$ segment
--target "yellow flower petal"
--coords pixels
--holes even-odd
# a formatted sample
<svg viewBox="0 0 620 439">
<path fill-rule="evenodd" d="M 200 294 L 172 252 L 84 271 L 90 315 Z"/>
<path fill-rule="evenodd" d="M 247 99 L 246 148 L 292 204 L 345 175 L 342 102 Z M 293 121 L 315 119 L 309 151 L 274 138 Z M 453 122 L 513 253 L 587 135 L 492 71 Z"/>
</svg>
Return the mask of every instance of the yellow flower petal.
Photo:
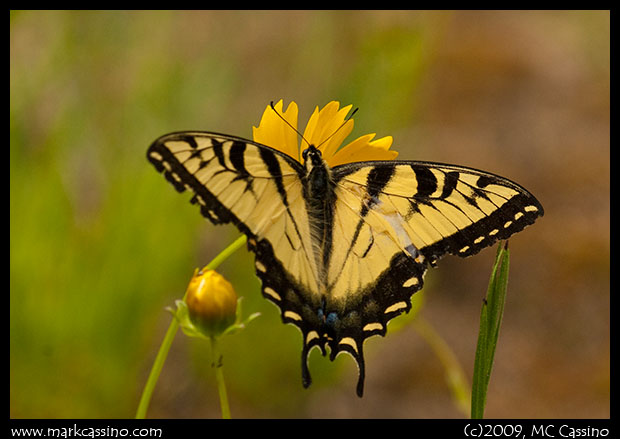
<svg viewBox="0 0 620 439">
<path fill-rule="evenodd" d="M 317 106 L 311 116 L 307 124 L 303 134 L 303 139 L 310 144 L 314 144 L 313 140 L 315 131 L 319 120 L 319 107 Z M 308 145 L 305 145 L 302 140 L 301 150 L 302 150 L 308 147 Z"/>
<path fill-rule="evenodd" d="M 393 160 L 398 156 L 398 152 L 389 149 L 393 141 L 392 136 L 387 136 L 371 142 L 376 134 L 370 134 L 362 136 L 348 144 L 338 151 L 331 157 L 327 160 L 330 167 L 334 167 L 343 164 L 353 162 L 381 160 Z"/>
<path fill-rule="evenodd" d="M 296 131 L 297 127 L 298 113 L 298 109 L 297 105 L 294 101 L 289 104 L 286 111 L 282 110 L 284 101 L 280 100 L 274 105 L 275 111 L 269 105 L 265 110 L 258 128 L 253 126 L 253 137 L 255 142 L 269 146 L 282 152 L 299 161 L 299 149 L 297 139 L 298 135 Z M 280 115 L 290 123 L 294 129 L 289 126 L 281 119 Z"/>
<path fill-rule="evenodd" d="M 348 120 L 345 125 L 345 119 L 352 106 L 350 105 L 339 109 L 340 103 L 336 101 L 332 101 L 320 110 L 317 106 L 309 121 L 303 136 L 311 144 L 319 148 L 322 152 L 323 158 L 327 160 L 338 148 L 353 129 L 353 120 Z M 307 146 L 302 145 L 302 150 Z"/>
<path fill-rule="evenodd" d="M 346 137 L 352 132 L 354 125 L 353 119 L 349 120 L 345 123 L 346 117 L 352 106 L 350 105 L 343 108 L 326 124 L 324 132 L 324 142 L 320 149 L 324 159 L 328 161 L 336 152 L 343 143 Z M 325 141 L 328 137 L 330 140 Z"/>
<path fill-rule="evenodd" d="M 286 111 L 283 111 L 283 103 L 281 99 L 274 107 L 268 106 L 263 114 L 259 127 L 253 127 L 254 140 L 278 150 L 301 162 L 300 154 L 310 144 L 320 149 L 324 160 L 332 167 L 342 164 L 353 162 L 376 160 L 393 160 L 399 153 L 389 150 L 392 144 L 392 137 L 388 136 L 372 141 L 376 134 L 371 134 L 360 137 L 339 150 L 340 146 L 353 129 L 354 124 L 353 119 L 346 120 L 351 109 L 351 105 L 340 108 L 339 101 L 332 101 L 320 109 L 316 107 L 308 122 L 304 131 L 301 146 L 298 146 L 298 135 L 297 128 L 298 108 L 296 102 L 291 102 Z M 283 117 L 291 126 L 282 119 Z"/>
</svg>

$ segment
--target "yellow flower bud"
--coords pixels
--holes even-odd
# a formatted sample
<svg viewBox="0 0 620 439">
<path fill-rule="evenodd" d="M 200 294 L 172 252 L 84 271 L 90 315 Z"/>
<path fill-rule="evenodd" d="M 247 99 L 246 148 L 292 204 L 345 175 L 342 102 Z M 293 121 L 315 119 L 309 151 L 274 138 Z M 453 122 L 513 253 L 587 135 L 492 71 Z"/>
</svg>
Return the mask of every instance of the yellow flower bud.
<svg viewBox="0 0 620 439">
<path fill-rule="evenodd" d="M 235 322 L 236 318 L 237 296 L 231 283 L 227 281 L 224 277 L 215 271 L 209 270 L 205 272 L 197 272 L 191 280 L 187 290 L 185 302 L 186 302 L 191 322 L 206 335 L 211 336 L 215 336 L 220 334 Z"/>
</svg>

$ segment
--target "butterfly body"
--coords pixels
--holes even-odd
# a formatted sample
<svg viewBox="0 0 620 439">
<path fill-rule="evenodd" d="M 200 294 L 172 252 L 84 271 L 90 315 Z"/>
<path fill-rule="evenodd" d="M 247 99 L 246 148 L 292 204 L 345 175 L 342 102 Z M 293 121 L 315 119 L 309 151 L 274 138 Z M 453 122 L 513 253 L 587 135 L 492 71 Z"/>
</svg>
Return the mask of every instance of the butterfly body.
<svg viewBox="0 0 620 439">
<path fill-rule="evenodd" d="M 237 137 L 210 132 L 182 132 L 162 136 L 150 146 L 147 157 L 179 191 L 192 190 L 192 202 L 199 205 L 202 214 L 216 224 L 233 222 L 248 238 L 248 248 L 256 254 L 255 271 L 262 283 L 262 294 L 280 308 L 282 321 L 296 325 L 302 332 L 302 383 L 307 387 L 311 382 L 306 359 L 315 345 L 326 355 L 328 346 L 332 360 L 341 352 L 351 353 L 359 368 L 357 394 L 362 396 L 365 372 L 363 341 L 373 335 L 386 335 L 388 321 L 411 308 L 411 296 L 422 288 L 425 271 L 445 254 L 469 256 L 521 230 L 544 214 L 541 204 L 522 187 L 502 177 L 475 169 L 437 163 L 413 161 L 375 161 L 348 163 L 330 168 L 317 148 L 311 145 L 302 152 L 303 164 L 276 149 Z"/>
<path fill-rule="evenodd" d="M 316 280 L 325 293 L 325 285 L 327 278 L 326 267 L 328 267 L 332 244 L 330 224 L 332 223 L 335 200 L 334 191 L 334 185 L 331 174 L 331 170 L 321 156 L 321 152 L 313 144 L 303 151 L 304 163 L 304 174 L 301 179 L 303 186 L 304 197 L 308 214 L 309 224 L 311 233 L 314 256 L 318 270 L 316 274 Z"/>
</svg>

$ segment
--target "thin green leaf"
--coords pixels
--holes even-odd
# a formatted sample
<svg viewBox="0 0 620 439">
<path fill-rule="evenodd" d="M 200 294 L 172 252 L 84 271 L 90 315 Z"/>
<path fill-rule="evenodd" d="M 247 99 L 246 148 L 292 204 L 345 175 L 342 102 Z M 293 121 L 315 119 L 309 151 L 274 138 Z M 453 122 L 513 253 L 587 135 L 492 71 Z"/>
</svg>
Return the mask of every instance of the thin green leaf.
<svg viewBox="0 0 620 439">
<path fill-rule="evenodd" d="M 499 246 L 492 272 L 486 297 L 482 306 L 480 321 L 480 327 L 473 374 L 471 409 L 471 419 L 483 419 L 488 387 L 503 314 L 508 279 L 509 265 L 509 259 L 508 242 Z"/>
</svg>

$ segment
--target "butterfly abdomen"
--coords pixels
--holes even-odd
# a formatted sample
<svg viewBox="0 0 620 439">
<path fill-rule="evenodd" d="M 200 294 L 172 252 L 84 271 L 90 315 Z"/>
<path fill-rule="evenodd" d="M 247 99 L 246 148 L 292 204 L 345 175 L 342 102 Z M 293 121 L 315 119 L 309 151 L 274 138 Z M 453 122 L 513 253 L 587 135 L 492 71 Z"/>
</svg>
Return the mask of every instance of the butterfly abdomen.
<svg viewBox="0 0 620 439">
<path fill-rule="evenodd" d="M 332 249 L 332 229 L 335 200 L 335 185 L 332 179 L 330 168 L 321 157 L 321 152 L 312 145 L 306 150 L 305 159 L 305 167 L 307 174 L 304 180 L 304 191 L 313 246 L 315 260 L 319 269 L 317 283 L 326 285 L 327 279 L 327 270 Z"/>
</svg>

